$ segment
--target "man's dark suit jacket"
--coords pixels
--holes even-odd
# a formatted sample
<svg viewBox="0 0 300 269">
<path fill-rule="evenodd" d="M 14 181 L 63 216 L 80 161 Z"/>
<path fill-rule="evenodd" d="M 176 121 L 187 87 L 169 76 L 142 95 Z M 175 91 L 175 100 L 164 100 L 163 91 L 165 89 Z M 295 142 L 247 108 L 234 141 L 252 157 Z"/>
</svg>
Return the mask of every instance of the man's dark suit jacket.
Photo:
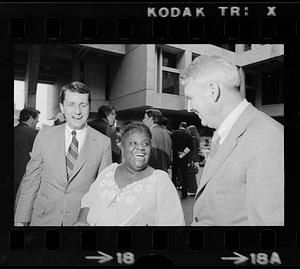
<svg viewBox="0 0 300 269">
<path fill-rule="evenodd" d="M 117 146 L 116 141 L 116 131 L 111 128 L 108 123 L 105 119 L 96 119 L 91 121 L 90 122 L 89 120 L 88 125 L 105 135 L 109 137 L 110 137 L 111 141 L 112 155 L 112 161 L 115 162 L 120 163 L 121 161 L 121 151 L 119 147 Z"/>
<path fill-rule="evenodd" d="M 173 165 L 177 166 L 181 168 L 186 168 L 187 164 L 188 163 L 190 154 L 192 154 L 193 150 L 193 139 L 191 135 L 189 132 L 183 129 L 179 129 L 174 131 L 171 136 L 172 140 L 173 148 Z M 178 152 L 183 152 L 186 147 L 190 148 L 190 152 L 180 159 L 178 156 Z"/>
<path fill-rule="evenodd" d="M 29 154 L 32 150 L 33 144 L 38 131 L 25 123 L 20 122 L 15 128 L 14 126 L 14 197 L 15 197 L 20 184 L 22 178 L 26 170 L 26 166 L 28 162 L 30 159 L 30 154 Z"/>
</svg>

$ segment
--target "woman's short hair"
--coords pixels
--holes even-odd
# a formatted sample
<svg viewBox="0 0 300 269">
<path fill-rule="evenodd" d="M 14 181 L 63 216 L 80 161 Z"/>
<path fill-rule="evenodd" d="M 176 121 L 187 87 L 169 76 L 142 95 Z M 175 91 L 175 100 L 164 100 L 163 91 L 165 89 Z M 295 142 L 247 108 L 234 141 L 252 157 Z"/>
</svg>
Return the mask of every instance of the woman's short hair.
<svg viewBox="0 0 300 269">
<path fill-rule="evenodd" d="M 84 84 L 80 82 L 76 81 L 75 81 L 70 84 L 64 85 L 61 90 L 60 95 L 60 103 L 64 104 L 63 103 L 65 99 L 65 93 L 67 90 L 72 92 L 76 92 L 82 94 L 88 94 L 88 98 L 89 106 L 91 103 L 91 94 L 89 88 Z"/>
<path fill-rule="evenodd" d="M 147 135 L 150 141 L 151 141 L 152 137 L 151 131 L 150 131 L 149 127 L 147 127 L 144 123 L 140 122 L 134 122 L 125 126 L 123 133 L 122 140 L 122 144 L 125 140 L 125 136 L 126 138 L 129 132 L 134 130 L 145 134 Z"/>
</svg>

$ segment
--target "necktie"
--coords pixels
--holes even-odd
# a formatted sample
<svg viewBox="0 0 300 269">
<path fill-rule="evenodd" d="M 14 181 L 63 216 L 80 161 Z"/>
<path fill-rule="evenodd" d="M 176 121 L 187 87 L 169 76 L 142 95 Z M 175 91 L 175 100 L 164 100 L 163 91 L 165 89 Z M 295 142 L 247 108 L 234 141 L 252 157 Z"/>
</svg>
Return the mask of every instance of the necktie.
<svg viewBox="0 0 300 269">
<path fill-rule="evenodd" d="M 215 154 L 219 148 L 220 146 L 219 144 L 220 136 L 219 136 L 217 131 L 215 131 L 211 141 L 210 151 L 209 153 L 210 159 L 214 159 L 213 158 Z"/>
<path fill-rule="evenodd" d="M 67 172 L 67 180 L 69 180 L 71 176 L 72 172 L 73 169 L 78 156 L 78 141 L 76 137 L 76 131 L 73 130 L 71 134 L 72 134 L 72 140 L 70 145 L 66 156 Z"/>
</svg>

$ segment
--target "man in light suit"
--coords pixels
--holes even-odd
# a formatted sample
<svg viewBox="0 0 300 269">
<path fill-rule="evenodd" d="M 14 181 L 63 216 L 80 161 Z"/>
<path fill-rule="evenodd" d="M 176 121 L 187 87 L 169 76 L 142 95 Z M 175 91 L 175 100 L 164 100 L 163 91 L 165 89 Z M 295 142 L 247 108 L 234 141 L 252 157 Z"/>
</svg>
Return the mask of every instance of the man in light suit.
<svg viewBox="0 0 300 269">
<path fill-rule="evenodd" d="M 149 163 L 149 165 L 156 169 L 159 169 L 168 172 L 168 169 L 171 163 L 172 149 L 172 141 L 170 136 L 168 132 L 160 126 L 161 121 L 163 117 L 163 115 L 160 110 L 156 109 L 149 109 L 145 111 L 143 123 L 149 127 L 152 135 L 151 144 L 151 153 Z"/>
<path fill-rule="evenodd" d="M 195 203 L 193 211 L 193 225 L 214 226 L 279 226 L 284 225 L 284 145 L 283 126 L 273 119 L 255 108 L 242 97 L 239 90 L 241 81 L 237 67 L 222 57 L 200 55 L 180 74 L 180 81 L 184 88 L 188 101 L 188 108 L 200 117 L 203 125 L 216 129 L 212 141 L 211 152 L 204 169 L 195 198 Z"/>
<path fill-rule="evenodd" d="M 20 186 L 20 193 L 15 214 L 15 226 L 72 226 L 77 220 L 80 209 L 80 204 L 82 196 L 86 193 L 99 172 L 111 163 L 111 146 L 110 139 L 87 125 L 91 99 L 90 92 L 87 86 L 80 82 L 75 82 L 64 86 L 61 91 L 60 100 L 60 107 L 66 118 L 66 124 L 50 127 L 40 130 L 35 140 L 30 160 Z"/>
</svg>

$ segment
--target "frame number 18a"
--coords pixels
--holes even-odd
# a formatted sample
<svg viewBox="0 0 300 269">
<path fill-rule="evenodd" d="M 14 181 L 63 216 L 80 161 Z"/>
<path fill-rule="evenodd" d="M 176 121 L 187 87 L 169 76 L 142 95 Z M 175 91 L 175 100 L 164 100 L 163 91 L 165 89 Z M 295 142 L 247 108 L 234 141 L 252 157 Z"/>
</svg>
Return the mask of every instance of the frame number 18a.
<svg viewBox="0 0 300 269">
<path fill-rule="evenodd" d="M 250 255 L 251 259 L 251 263 L 255 265 L 259 265 L 276 264 L 281 264 L 281 261 L 279 256 L 278 253 L 274 252 L 273 252 L 270 257 L 265 253 L 256 253 L 258 254 L 252 253 Z"/>
</svg>

